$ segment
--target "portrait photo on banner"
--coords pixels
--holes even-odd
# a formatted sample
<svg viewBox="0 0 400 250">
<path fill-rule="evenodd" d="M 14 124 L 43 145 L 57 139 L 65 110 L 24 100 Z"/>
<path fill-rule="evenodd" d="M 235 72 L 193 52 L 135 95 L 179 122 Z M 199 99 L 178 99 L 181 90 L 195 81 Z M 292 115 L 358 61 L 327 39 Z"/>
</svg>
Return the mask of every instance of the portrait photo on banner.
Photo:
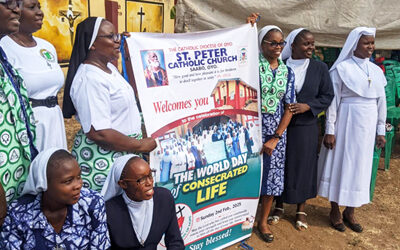
<svg viewBox="0 0 400 250">
<path fill-rule="evenodd" d="M 164 50 L 143 50 L 140 51 L 144 74 L 146 80 L 147 88 L 153 87 L 168 86 L 168 78 L 165 63 Z"/>
</svg>

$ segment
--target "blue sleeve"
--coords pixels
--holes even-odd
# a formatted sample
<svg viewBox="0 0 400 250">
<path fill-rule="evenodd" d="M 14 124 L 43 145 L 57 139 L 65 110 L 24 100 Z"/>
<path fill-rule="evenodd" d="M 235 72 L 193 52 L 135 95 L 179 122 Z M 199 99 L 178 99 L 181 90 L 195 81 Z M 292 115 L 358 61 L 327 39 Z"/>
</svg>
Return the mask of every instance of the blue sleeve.
<svg viewBox="0 0 400 250">
<path fill-rule="evenodd" d="M 286 67 L 288 68 L 288 78 L 286 91 L 284 99 L 284 102 L 287 104 L 292 103 L 296 103 L 297 101 L 296 102 L 295 85 L 294 87 L 295 80 L 295 76 L 293 71 L 290 67 Z"/>
<path fill-rule="evenodd" d="M 92 211 L 90 213 L 92 230 L 90 236 L 90 249 L 107 249 L 111 246 L 110 243 L 110 239 L 108 231 L 107 224 L 105 208 L 105 203 L 103 199 L 97 192 L 91 191 L 91 193 L 94 197 L 90 207 Z"/>
<path fill-rule="evenodd" d="M 0 231 L 0 249 L 15 250 L 13 249 L 17 250 L 22 249 L 23 238 L 20 233 L 21 233 L 18 227 L 20 224 L 15 218 L 13 211 L 15 207 L 16 206 L 10 205 L 9 209 L 8 207 L 8 212 L 3 225 Z"/>
</svg>

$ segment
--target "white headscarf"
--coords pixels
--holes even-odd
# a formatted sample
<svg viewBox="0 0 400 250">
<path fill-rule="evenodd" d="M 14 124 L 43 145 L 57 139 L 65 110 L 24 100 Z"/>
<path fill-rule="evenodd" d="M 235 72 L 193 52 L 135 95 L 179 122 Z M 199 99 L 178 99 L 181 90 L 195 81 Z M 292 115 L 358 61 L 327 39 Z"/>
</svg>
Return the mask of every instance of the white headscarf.
<svg viewBox="0 0 400 250">
<path fill-rule="evenodd" d="M 119 179 L 120 181 L 121 174 L 126 164 L 130 159 L 138 156 L 133 154 L 129 154 L 120 157 L 115 160 L 113 164 L 102 189 L 101 193 L 104 197 L 105 201 L 109 200 L 114 197 L 122 194 L 124 201 L 127 206 L 130 216 L 133 228 L 139 242 L 143 246 L 149 234 L 152 222 L 153 212 L 153 199 L 137 202 L 130 199 L 123 190 L 118 184 Z"/>
<path fill-rule="evenodd" d="M 272 25 L 266 25 L 268 26 L 264 26 L 258 33 L 258 41 L 259 49 L 260 53 L 262 51 L 261 49 L 261 45 L 264 37 L 270 30 L 275 29 L 279 30 L 281 33 L 282 31 L 278 26 Z"/>
<path fill-rule="evenodd" d="M 287 43 L 285 47 L 283 49 L 281 54 L 282 58 L 282 60 L 285 60 L 292 56 L 292 49 L 291 45 L 293 44 L 294 40 L 299 33 L 306 28 L 299 28 L 290 32 L 288 36 L 286 38 Z"/>
<path fill-rule="evenodd" d="M 361 27 L 357 27 L 350 32 L 347 38 L 339 56 L 333 65 L 330 69 L 330 71 L 333 71 L 339 63 L 348 59 L 352 57 L 353 53 L 357 46 L 359 40 L 362 35 L 373 36 L 375 37 L 376 29 L 376 28 Z"/>
<path fill-rule="evenodd" d="M 103 196 L 105 201 L 109 200 L 114 197 L 122 194 L 123 193 L 123 189 L 118 185 L 118 181 L 119 181 L 123 170 L 126 164 L 131 158 L 138 157 L 137 155 L 133 154 L 128 154 L 117 158 L 114 162 L 108 175 L 101 191 L 101 195 Z"/>
<path fill-rule="evenodd" d="M 47 190 L 47 166 L 49 159 L 53 154 L 55 152 L 62 148 L 51 148 L 44 151 L 40 152 L 31 164 L 28 176 L 21 195 L 29 194 L 36 195 Z"/>
<path fill-rule="evenodd" d="M 97 37 L 98 32 L 102 21 L 104 19 L 101 17 L 97 17 L 94 28 L 92 36 L 88 49 L 90 49 Z"/>
<path fill-rule="evenodd" d="M 283 60 L 287 59 L 286 64 L 288 66 L 294 71 L 295 77 L 295 90 L 297 94 L 300 92 L 304 84 L 305 78 L 307 71 L 309 65 L 310 59 L 307 58 L 303 59 L 293 59 L 292 56 L 292 45 L 296 37 L 304 28 L 298 28 L 289 33 L 289 34 L 286 39 L 287 43 L 288 44 L 284 47 L 281 55 Z"/>
</svg>

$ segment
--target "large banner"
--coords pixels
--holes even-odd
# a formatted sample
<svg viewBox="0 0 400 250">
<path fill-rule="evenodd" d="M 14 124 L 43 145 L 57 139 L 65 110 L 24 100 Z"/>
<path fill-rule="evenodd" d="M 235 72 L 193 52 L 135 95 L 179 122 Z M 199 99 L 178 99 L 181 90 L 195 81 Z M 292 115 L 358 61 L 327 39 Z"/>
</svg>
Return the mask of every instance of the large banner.
<svg viewBox="0 0 400 250">
<path fill-rule="evenodd" d="M 261 158 L 259 152 L 262 145 L 258 106 L 259 96 L 257 29 L 247 24 L 239 27 L 205 32 L 182 34 L 131 33 L 131 37 L 127 41 L 147 134 L 157 140 L 158 146 L 150 155 L 151 168 L 156 170 L 155 178 L 156 185 L 169 189 L 174 196 L 179 227 L 187 249 L 212 249 L 225 247 L 251 235 L 259 198 L 261 173 Z"/>
</svg>

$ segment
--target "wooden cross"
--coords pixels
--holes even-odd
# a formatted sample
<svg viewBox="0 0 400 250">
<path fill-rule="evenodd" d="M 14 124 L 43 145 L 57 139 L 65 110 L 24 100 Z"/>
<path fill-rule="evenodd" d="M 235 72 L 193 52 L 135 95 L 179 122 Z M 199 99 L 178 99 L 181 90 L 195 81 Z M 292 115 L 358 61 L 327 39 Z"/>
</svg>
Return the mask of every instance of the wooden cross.
<svg viewBox="0 0 400 250">
<path fill-rule="evenodd" d="M 143 8 L 141 7 L 139 12 L 136 14 L 140 15 L 140 32 L 142 32 L 142 26 L 143 16 L 146 14 L 143 12 Z"/>
</svg>

